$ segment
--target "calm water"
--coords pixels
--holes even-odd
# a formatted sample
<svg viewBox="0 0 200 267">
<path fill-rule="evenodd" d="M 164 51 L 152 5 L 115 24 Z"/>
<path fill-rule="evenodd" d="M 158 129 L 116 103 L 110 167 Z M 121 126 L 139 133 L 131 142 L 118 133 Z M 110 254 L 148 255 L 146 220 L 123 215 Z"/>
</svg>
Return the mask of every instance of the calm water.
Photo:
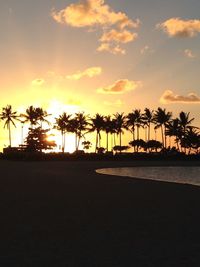
<svg viewBox="0 0 200 267">
<path fill-rule="evenodd" d="M 97 173 L 109 175 L 113 175 L 130 177 L 137 178 L 153 180 L 162 181 L 172 182 L 176 183 L 189 184 L 200 186 L 200 167 L 125 167 L 121 168 L 112 168 L 100 169 L 96 170 Z"/>
</svg>

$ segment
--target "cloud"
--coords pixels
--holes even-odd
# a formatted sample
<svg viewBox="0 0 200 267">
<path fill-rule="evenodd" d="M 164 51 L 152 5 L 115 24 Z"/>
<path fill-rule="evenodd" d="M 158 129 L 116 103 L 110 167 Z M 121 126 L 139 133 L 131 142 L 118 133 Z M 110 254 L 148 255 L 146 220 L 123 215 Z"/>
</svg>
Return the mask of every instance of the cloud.
<svg viewBox="0 0 200 267">
<path fill-rule="evenodd" d="M 120 79 L 122 80 L 118 80 L 113 84 L 109 86 L 100 88 L 96 91 L 99 93 L 108 94 L 122 94 L 126 92 L 134 90 L 138 87 L 141 86 L 141 82 L 139 81 L 133 81 L 126 79 Z"/>
<path fill-rule="evenodd" d="M 102 51 L 109 52 L 115 55 L 119 54 L 123 55 L 127 53 L 126 52 L 125 49 L 122 48 L 118 45 L 112 45 L 108 43 L 102 43 L 97 49 L 98 52 L 104 52 Z"/>
<path fill-rule="evenodd" d="M 71 4 L 64 9 L 57 12 L 52 10 L 52 16 L 57 23 L 67 24 L 73 27 L 90 27 L 102 25 L 100 26 L 106 26 L 117 25 L 120 29 L 124 29 L 126 27 L 132 27 L 137 28 L 139 22 L 138 20 L 134 21 L 128 18 L 126 14 L 122 12 L 115 12 L 107 5 L 106 5 L 104 0 L 82 0 L 75 4 Z"/>
<path fill-rule="evenodd" d="M 157 29 L 158 28 L 162 29 L 165 33 L 167 33 L 169 37 L 193 37 L 197 35 L 200 31 L 200 20 L 183 20 L 179 18 L 172 18 L 162 23 L 157 25 Z"/>
<path fill-rule="evenodd" d="M 45 82 L 45 80 L 40 78 L 36 78 L 38 79 L 34 79 L 31 83 L 32 83 L 32 85 L 36 86 L 40 86 L 44 84 Z"/>
<path fill-rule="evenodd" d="M 71 75 L 66 76 L 67 79 L 72 80 L 79 80 L 84 77 L 87 77 L 92 78 L 92 77 L 100 75 L 102 72 L 102 68 L 100 67 L 90 67 L 92 68 L 87 68 L 87 69 L 81 72 L 82 71 L 79 71 Z"/>
<path fill-rule="evenodd" d="M 119 99 L 114 102 L 106 101 L 102 102 L 105 104 L 103 105 L 114 107 L 121 107 L 124 103 Z"/>
<path fill-rule="evenodd" d="M 53 10 L 51 14 L 52 18 L 58 23 L 68 25 L 72 27 L 81 28 L 85 27 L 90 31 L 96 29 L 102 29 L 104 33 L 103 32 L 102 36 L 99 41 L 103 44 L 106 43 L 125 43 L 130 42 L 136 40 L 137 34 L 130 31 L 130 29 L 135 29 L 139 27 L 140 22 L 138 19 L 134 21 L 128 17 L 125 13 L 121 12 L 116 12 L 112 10 L 110 6 L 105 3 L 105 0 L 80 0 L 79 2 L 71 4 L 65 8 L 59 11 Z M 106 51 L 112 53 L 110 49 L 105 50 L 97 49 L 97 51 Z"/>
<path fill-rule="evenodd" d="M 189 49 L 185 49 L 184 51 L 184 55 L 189 58 L 195 58 L 195 56 L 191 50 Z"/>
<path fill-rule="evenodd" d="M 113 29 L 108 32 L 104 33 L 100 39 L 100 41 L 104 43 L 107 42 L 114 42 L 112 41 L 119 43 L 127 43 L 132 41 L 136 39 L 137 38 L 137 34 L 129 31 L 128 30 L 118 31 L 114 29 Z"/>
<path fill-rule="evenodd" d="M 166 90 L 162 96 L 161 95 L 160 102 L 165 104 L 174 103 L 200 103 L 200 96 L 194 93 L 189 93 L 189 94 L 185 96 L 181 95 L 176 95 L 170 90 Z"/>
</svg>

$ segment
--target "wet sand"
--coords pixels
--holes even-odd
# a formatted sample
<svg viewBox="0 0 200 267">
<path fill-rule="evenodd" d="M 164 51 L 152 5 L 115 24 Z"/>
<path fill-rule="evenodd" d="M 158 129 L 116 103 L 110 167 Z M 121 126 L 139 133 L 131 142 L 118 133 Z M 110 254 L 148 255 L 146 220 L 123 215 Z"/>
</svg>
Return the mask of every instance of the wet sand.
<svg viewBox="0 0 200 267">
<path fill-rule="evenodd" d="M 94 170 L 99 168 L 141 165 L 158 165 L 158 162 L 94 162 L 90 161 L 68 162 L 14 162 L 0 160 L 0 167 L 1 172 L 0 185 L 0 266 L 20 266 L 54 266 L 73 267 L 80 266 L 95 267 L 142 266 L 147 267 L 200 266 L 200 187 L 152 181 L 148 181 L 96 174 Z M 184 164 L 175 162 L 168 163 L 159 162 L 159 165 L 179 165 Z M 200 163 L 187 163 L 194 165 Z"/>
</svg>

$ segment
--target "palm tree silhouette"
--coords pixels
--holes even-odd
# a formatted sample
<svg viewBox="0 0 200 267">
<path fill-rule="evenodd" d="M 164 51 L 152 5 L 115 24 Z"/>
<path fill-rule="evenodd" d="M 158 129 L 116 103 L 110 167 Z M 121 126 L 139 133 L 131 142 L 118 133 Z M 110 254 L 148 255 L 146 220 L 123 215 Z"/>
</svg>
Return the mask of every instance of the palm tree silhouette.
<svg viewBox="0 0 200 267">
<path fill-rule="evenodd" d="M 103 129 L 104 131 L 104 116 L 103 116 L 98 113 L 92 118 L 90 118 L 90 122 L 89 124 L 90 128 L 89 128 L 88 132 L 92 132 L 96 131 L 96 140 L 95 149 L 95 153 L 97 152 L 97 148 L 100 148 L 101 146 L 101 135 L 100 133 Z"/>
<path fill-rule="evenodd" d="M 127 129 L 127 124 L 126 119 L 127 117 L 123 114 L 125 113 L 116 113 L 115 115 L 114 113 L 115 122 L 116 132 L 118 136 L 119 134 L 119 145 L 121 148 L 122 144 L 122 134 L 125 132 L 122 130 Z"/>
<path fill-rule="evenodd" d="M 148 129 L 147 140 L 148 142 L 150 139 L 151 125 L 152 121 L 153 123 L 154 111 L 152 111 L 148 108 L 145 108 L 144 111 L 143 118 L 144 122 L 146 125 Z"/>
<path fill-rule="evenodd" d="M 177 150 L 180 151 L 179 144 L 179 142 L 181 138 L 182 133 L 178 118 L 175 119 L 173 119 L 167 123 L 165 129 L 165 134 L 170 137 L 168 138 L 174 137 L 175 139 L 175 143 L 177 146 Z"/>
<path fill-rule="evenodd" d="M 55 128 L 59 131 L 61 132 L 62 142 L 62 151 L 64 154 L 65 150 L 65 138 L 66 140 L 65 136 L 67 131 L 71 131 L 69 129 L 70 119 L 71 115 L 67 115 L 66 112 L 63 112 L 63 114 L 59 116 L 56 120 L 54 128 Z"/>
<path fill-rule="evenodd" d="M 127 115 L 127 125 L 128 129 L 132 134 L 132 141 L 136 140 L 135 139 L 135 132 L 136 118 L 136 114 L 134 112 L 134 111 L 130 113 Z"/>
<path fill-rule="evenodd" d="M 35 109 L 32 105 L 30 106 L 26 109 L 26 113 L 24 114 L 19 115 L 23 118 L 24 118 L 24 123 L 29 122 L 30 122 L 30 128 L 34 128 L 32 127 L 40 123 L 38 121 L 39 119 L 37 110 L 36 112 L 36 107 Z"/>
<path fill-rule="evenodd" d="M 12 143 L 11 145 L 11 126 L 12 124 L 15 128 L 16 127 L 15 122 L 13 121 L 18 120 L 19 116 L 18 116 L 16 111 L 12 111 L 12 106 L 10 105 L 5 106 L 7 107 L 2 108 L 2 113 L 0 115 L 1 120 L 5 120 L 4 129 L 6 126 L 9 132 L 9 146 L 11 147 Z"/>
<path fill-rule="evenodd" d="M 44 121 L 46 123 L 49 125 L 50 125 L 50 122 L 45 118 L 47 117 L 51 115 L 52 114 L 48 114 L 46 111 L 39 107 L 37 107 L 36 109 L 35 107 L 36 116 L 36 120 L 40 121 L 41 126 L 40 124 L 41 128 Z"/>
<path fill-rule="evenodd" d="M 187 130 L 191 123 L 194 119 L 195 118 L 189 119 L 190 113 L 186 113 L 182 111 L 183 112 L 180 112 L 179 116 L 178 120 L 179 118 L 180 129 L 181 127 L 182 133 L 181 139 L 184 139 L 186 134 L 186 130 Z M 186 147 L 184 147 L 185 151 L 186 154 Z"/>
<path fill-rule="evenodd" d="M 107 116 L 105 116 L 104 119 L 104 130 L 106 133 L 106 150 L 108 153 L 109 141 L 109 133 L 112 133 L 112 123 L 111 116 L 109 115 Z"/>
<path fill-rule="evenodd" d="M 185 149 L 185 154 L 188 147 L 188 154 L 190 154 L 192 149 L 196 150 L 196 153 L 198 153 L 198 150 L 200 146 L 200 134 L 196 127 L 194 127 L 188 126 L 184 136 L 181 140 L 181 144 Z"/>
<path fill-rule="evenodd" d="M 163 147 L 166 148 L 166 139 L 165 130 L 166 126 L 169 122 L 172 116 L 172 113 L 170 112 L 166 112 L 166 109 L 163 109 L 159 107 L 158 108 L 155 112 L 154 119 L 155 125 L 156 123 L 155 129 L 160 128 L 161 128 L 161 132 Z"/>
<path fill-rule="evenodd" d="M 135 116 L 135 123 L 137 130 L 137 140 L 141 139 L 140 138 L 140 134 L 139 132 L 141 126 L 142 128 L 144 123 L 143 121 L 143 117 L 141 113 L 141 110 L 139 109 L 135 109 L 133 112 Z"/>
<path fill-rule="evenodd" d="M 76 150 L 78 150 L 80 145 L 81 138 L 84 137 L 84 133 L 83 132 L 87 130 L 88 123 L 87 118 L 87 116 L 83 113 L 85 112 L 78 112 L 80 113 L 76 113 L 75 116 L 74 120 L 75 120 L 77 124 L 77 128 L 75 129 L 76 135 Z"/>
</svg>

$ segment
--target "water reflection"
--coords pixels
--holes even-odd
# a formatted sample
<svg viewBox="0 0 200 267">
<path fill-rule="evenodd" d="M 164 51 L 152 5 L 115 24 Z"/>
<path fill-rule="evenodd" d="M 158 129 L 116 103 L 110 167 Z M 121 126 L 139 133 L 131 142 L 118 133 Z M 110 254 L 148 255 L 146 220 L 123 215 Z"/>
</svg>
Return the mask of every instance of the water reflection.
<svg viewBox="0 0 200 267">
<path fill-rule="evenodd" d="M 200 186 L 200 167 L 126 167 L 122 168 L 113 168 L 99 169 L 95 172 L 103 174 L 112 175 L 122 176 L 136 178 L 147 179 L 161 181 L 173 182 L 177 183 L 188 184 L 196 185 Z"/>
</svg>

